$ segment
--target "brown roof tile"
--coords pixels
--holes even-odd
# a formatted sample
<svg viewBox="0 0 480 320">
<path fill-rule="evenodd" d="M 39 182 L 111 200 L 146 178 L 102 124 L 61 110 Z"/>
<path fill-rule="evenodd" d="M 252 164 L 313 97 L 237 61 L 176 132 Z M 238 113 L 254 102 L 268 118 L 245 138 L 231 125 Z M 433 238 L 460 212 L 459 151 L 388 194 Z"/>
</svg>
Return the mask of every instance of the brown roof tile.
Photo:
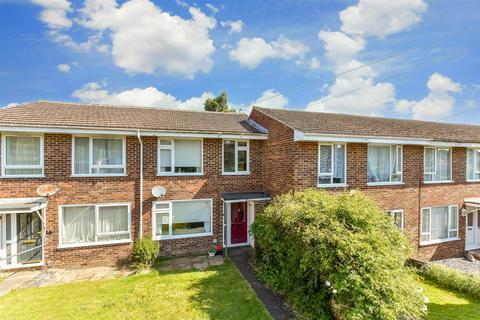
<svg viewBox="0 0 480 320">
<path fill-rule="evenodd" d="M 189 111 L 156 108 L 111 106 L 72 103 L 39 101 L 33 103 L 0 109 L 0 126 L 23 126 L 46 127 L 79 128 L 114 129 L 135 129 L 157 131 L 207 132 L 214 133 L 250 134 L 261 133 L 248 123 L 248 115 L 241 113 L 225 113 Z"/>
<path fill-rule="evenodd" d="M 470 125 L 398 119 L 340 114 L 316 112 L 310 112 L 291 110 L 254 107 L 256 109 L 272 117 L 293 128 L 305 133 L 314 134 L 325 134 L 385 137 L 412 138 L 417 139 L 431 139 L 435 141 L 455 142 L 476 143 L 480 143 L 480 126 Z"/>
</svg>

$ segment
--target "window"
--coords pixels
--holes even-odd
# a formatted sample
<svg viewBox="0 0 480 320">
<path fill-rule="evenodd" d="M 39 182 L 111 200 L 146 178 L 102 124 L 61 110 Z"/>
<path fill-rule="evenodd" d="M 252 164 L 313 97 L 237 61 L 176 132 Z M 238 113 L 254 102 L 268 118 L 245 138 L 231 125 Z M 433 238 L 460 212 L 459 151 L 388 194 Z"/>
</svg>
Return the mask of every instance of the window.
<svg viewBox="0 0 480 320">
<path fill-rule="evenodd" d="M 2 157 L 1 161 L 2 165 L 2 174 L 5 176 L 20 177 L 34 177 L 43 176 L 43 136 L 5 135 L 2 140 Z"/>
<path fill-rule="evenodd" d="M 101 176 L 116 175 L 122 175 L 126 174 L 125 145 L 125 138 L 83 137 L 73 137 L 73 175 L 97 175 Z"/>
<path fill-rule="evenodd" d="M 178 238 L 211 235 L 212 229 L 212 199 L 205 200 L 184 200 L 165 202 L 153 202 L 153 233 L 155 239 Z"/>
<path fill-rule="evenodd" d="M 122 242 L 130 241 L 130 236 L 131 213 L 130 204 L 99 204 L 97 205 L 85 205 L 65 206 L 61 207 L 60 216 L 60 226 L 61 230 L 60 241 L 61 246 L 76 246 Z"/>
<path fill-rule="evenodd" d="M 480 149 L 467 149 L 467 180 L 470 181 L 476 181 L 480 180 Z"/>
<path fill-rule="evenodd" d="M 368 145 L 368 183 L 398 183 L 402 182 L 403 152 L 402 146 L 398 145 Z"/>
<path fill-rule="evenodd" d="M 245 140 L 223 140 L 223 174 L 245 174 L 249 173 L 249 142 Z"/>
<path fill-rule="evenodd" d="M 394 220 L 395 225 L 399 230 L 403 230 L 404 228 L 404 214 L 403 210 L 390 210 L 392 211 L 388 211 L 388 213 Z"/>
<path fill-rule="evenodd" d="M 346 148 L 345 144 L 319 144 L 318 163 L 318 186 L 324 186 L 345 185 L 346 181 Z"/>
<path fill-rule="evenodd" d="M 424 182 L 449 182 L 452 180 L 451 159 L 451 148 L 438 148 L 426 147 L 424 153 Z"/>
<path fill-rule="evenodd" d="M 420 242 L 422 243 L 439 242 L 458 238 L 458 206 L 454 205 L 449 206 L 426 208 L 422 208 L 421 213 L 421 237 Z"/>
<path fill-rule="evenodd" d="M 193 175 L 202 173 L 202 139 L 158 139 L 158 175 Z"/>
</svg>

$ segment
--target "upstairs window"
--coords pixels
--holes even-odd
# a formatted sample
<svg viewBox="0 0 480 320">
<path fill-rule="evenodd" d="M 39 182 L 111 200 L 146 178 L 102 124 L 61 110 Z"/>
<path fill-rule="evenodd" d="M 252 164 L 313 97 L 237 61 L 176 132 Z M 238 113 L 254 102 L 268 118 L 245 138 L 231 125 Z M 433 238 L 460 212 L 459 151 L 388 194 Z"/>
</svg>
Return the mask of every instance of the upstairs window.
<svg viewBox="0 0 480 320">
<path fill-rule="evenodd" d="M 346 144 L 325 144 L 319 143 L 318 160 L 318 186 L 338 186 L 345 185 L 346 181 Z"/>
<path fill-rule="evenodd" d="M 452 163 L 451 148 L 440 148 L 426 147 L 424 150 L 424 182 L 450 182 L 452 179 Z"/>
<path fill-rule="evenodd" d="M 158 175 L 191 175 L 202 174 L 202 139 L 166 139 L 160 138 L 158 141 Z"/>
<path fill-rule="evenodd" d="M 421 237 L 420 242 L 423 243 L 440 242 L 448 240 L 454 240 L 458 238 L 458 206 L 453 205 L 449 206 L 426 208 L 422 208 L 421 213 Z"/>
<path fill-rule="evenodd" d="M 470 181 L 480 181 L 480 149 L 467 149 L 467 180 Z"/>
<path fill-rule="evenodd" d="M 368 183 L 397 183 L 402 182 L 403 156 L 403 148 L 399 145 L 368 145 Z"/>
<path fill-rule="evenodd" d="M 19 177 L 34 177 L 43 176 L 43 136 L 4 135 L 2 141 L 2 173 L 4 176 Z"/>
<path fill-rule="evenodd" d="M 250 169 L 249 166 L 249 142 L 246 140 L 223 140 L 223 174 L 248 174 Z"/>
<path fill-rule="evenodd" d="M 79 137 L 73 137 L 73 175 L 92 175 L 105 176 L 124 175 L 126 174 L 125 143 L 125 138 Z"/>
</svg>

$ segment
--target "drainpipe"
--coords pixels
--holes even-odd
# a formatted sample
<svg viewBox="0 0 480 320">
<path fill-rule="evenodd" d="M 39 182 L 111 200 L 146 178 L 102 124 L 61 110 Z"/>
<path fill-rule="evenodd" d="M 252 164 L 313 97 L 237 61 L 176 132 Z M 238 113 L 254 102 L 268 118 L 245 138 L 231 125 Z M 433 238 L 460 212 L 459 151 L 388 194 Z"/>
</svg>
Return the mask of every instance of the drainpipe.
<svg viewBox="0 0 480 320">
<path fill-rule="evenodd" d="M 140 222 L 139 231 L 139 239 L 142 239 L 143 235 L 143 142 L 140 135 L 140 131 L 137 131 L 137 136 L 140 146 L 140 190 L 139 194 L 140 198 L 140 215 L 139 224 Z"/>
</svg>

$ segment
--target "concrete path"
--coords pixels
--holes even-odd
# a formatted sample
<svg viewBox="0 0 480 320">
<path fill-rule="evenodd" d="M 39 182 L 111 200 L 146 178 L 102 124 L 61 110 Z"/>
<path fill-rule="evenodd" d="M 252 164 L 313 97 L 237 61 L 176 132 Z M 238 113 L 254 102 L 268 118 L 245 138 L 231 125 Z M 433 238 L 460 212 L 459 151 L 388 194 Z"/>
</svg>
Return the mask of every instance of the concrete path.
<svg viewBox="0 0 480 320">
<path fill-rule="evenodd" d="M 280 320 L 295 319 L 297 318 L 295 314 L 285 301 L 283 297 L 273 292 L 262 283 L 256 279 L 255 273 L 251 268 L 249 263 L 253 248 L 249 247 L 228 248 L 228 257 L 232 259 L 239 270 L 248 283 L 249 283 L 259 298 L 264 304 L 274 320 Z"/>
<path fill-rule="evenodd" d="M 161 261 L 161 265 L 157 269 L 164 272 L 179 270 L 191 270 L 189 269 L 205 270 L 207 267 L 212 266 L 222 265 L 224 261 L 222 256 L 208 257 L 210 256 L 190 256 L 186 257 L 183 257 L 167 259 Z"/>
<path fill-rule="evenodd" d="M 480 275 L 480 261 L 468 261 L 467 259 L 463 258 L 449 258 L 451 259 L 438 260 L 433 263 L 435 263 L 442 264 L 454 269 L 461 271 L 468 274 L 475 275 Z"/>
</svg>

